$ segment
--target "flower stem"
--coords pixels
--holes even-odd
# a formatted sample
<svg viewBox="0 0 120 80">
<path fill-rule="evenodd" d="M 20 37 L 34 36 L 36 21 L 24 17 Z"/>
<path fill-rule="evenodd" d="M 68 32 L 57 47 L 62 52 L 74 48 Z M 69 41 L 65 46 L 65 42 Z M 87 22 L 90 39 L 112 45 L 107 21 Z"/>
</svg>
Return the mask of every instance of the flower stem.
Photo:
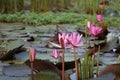
<svg viewBox="0 0 120 80">
<path fill-rule="evenodd" d="M 64 70 L 64 49 L 62 49 L 62 80 L 64 80 L 65 75 Z"/>
<path fill-rule="evenodd" d="M 78 74 L 79 76 L 78 71 L 78 66 L 76 58 L 76 49 L 74 47 L 74 58 L 76 71 L 76 80 L 79 80 L 79 77 Z"/>
<path fill-rule="evenodd" d="M 33 62 L 31 62 L 31 80 L 34 80 L 33 68 Z"/>
<path fill-rule="evenodd" d="M 92 55 L 92 61 L 91 72 L 91 79 L 94 75 L 94 55 Z"/>
<path fill-rule="evenodd" d="M 98 76 L 99 67 L 100 59 L 100 47 L 99 45 L 98 52 L 97 62 L 96 73 L 97 78 Z"/>
</svg>

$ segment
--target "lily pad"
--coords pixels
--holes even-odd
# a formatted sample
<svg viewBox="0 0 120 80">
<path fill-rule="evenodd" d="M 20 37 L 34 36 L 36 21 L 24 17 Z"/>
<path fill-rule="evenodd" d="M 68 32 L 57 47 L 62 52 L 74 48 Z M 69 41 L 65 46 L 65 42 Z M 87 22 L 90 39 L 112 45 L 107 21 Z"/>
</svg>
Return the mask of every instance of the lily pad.
<svg viewBox="0 0 120 80">
<path fill-rule="evenodd" d="M 107 73 L 109 74 L 105 74 L 101 76 L 99 76 L 98 78 L 92 79 L 95 80 L 114 80 L 115 79 L 115 75 L 111 73 Z"/>
<path fill-rule="evenodd" d="M 34 79 L 37 80 L 61 80 L 59 74 L 58 76 L 55 72 L 51 71 L 44 71 L 43 73 L 43 71 L 39 73 L 34 75 Z"/>
<path fill-rule="evenodd" d="M 0 76 L 0 79 L 3 80 L 30 80 L 30 78 L 28 77 L 17 77 L 5 76 Z"/>
<path fill-rule="evenodd" d="M 9 51 L 19 47 L 23 45 L 23 43 L 19 40 L 15 40 L 17 41 L 13 41 L 7 45 L 7 50 Z"/>
<path fill-rule="evenodd" d="M 12 64 L 14 65 L 6 66 L 3 68 L 4 75 L 9 76 L 15 76 L 13 77 L 17 76 L 15 77 L 19 76 L 23 76 L 21 77 L 28 76 L 29 76 L 31 72 L 31 70 L 28 66 L 21 64 L 23 65 L 19 64 Z"/>
<path fill-rule="evenodd" d="M 22 30 L 26 28 L 21 24 L 2 24 L 1 22 L 0 27 L 1 27 L 0 31 L 11 31 L 18 30 Z"/>
<path fill-rule="evenodd" d="M 0 60 L 12 59 L 14 54 L 15 54 L 19 52 L 23 51 L 22 46 L 23 46 L 23 42 L 22 44 L 20 40 L 15 40 L 17 41 L 13 41 L 8 44 L 7 45 L 6 50 L 7 50 L 4 54 L 0 53 L 3 55 L 0 56 Z"/>
<path fill-rule="evenodd" d="M 110 64 L 114 64 L 117 63 L 117 58 L 113 57 L 101 57 L 101 59 L 102 63 L 106 65 Z"/>
<path fill-rule="evenodd" d="M 40 33 L 52 33 L 56 31 L 56 26 L 52 25 L 47 25 L 45 26 L 38 26 L 36 27 L 36 31 Z"/>
</svg>

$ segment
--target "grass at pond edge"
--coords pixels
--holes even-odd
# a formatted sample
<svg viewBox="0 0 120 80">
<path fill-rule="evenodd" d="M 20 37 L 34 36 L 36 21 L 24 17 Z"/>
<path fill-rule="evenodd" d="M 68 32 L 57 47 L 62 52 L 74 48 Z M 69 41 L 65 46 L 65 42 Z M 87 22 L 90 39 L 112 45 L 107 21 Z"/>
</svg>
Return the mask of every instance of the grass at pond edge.
<svg viewBox="0 0 120 80">
<path fill-rule="evenodd" d="M 84 26 L 86 25 L 85 21 L 86 19 L 94 21 L 96 21 L 95 15 L 82 14 L 76 13 L 58 12 L 60 13 L 47 12 L 45 13 L 32 13 L 24 14 L 20 13 L 8 14 L 0 14 L 0 22 L 9 23 L 26 23 L 30 25 L 40 25 L 55 24 L 73 24 L 79 26 Z M 110 27 L 112 26 L 113 27 L 119 27 L 120 23 L 120 18 L 116 17 L 104 17 L 105 21 L 105 24 Z"/>
</svg>

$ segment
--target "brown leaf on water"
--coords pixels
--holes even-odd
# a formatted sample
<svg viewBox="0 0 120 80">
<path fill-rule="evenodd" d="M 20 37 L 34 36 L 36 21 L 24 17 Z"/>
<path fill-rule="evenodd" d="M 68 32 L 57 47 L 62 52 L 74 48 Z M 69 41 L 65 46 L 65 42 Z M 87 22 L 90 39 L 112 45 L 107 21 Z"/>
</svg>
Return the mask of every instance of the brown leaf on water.
<svg viewBox="0 0 120 80">
<path fill-rule="evenodd" d="M 33 64 L 33 70 L 36 72 L 44 71 L 49 70 L 56 72 L 61 78 L 62 76 L 62 74 L 61 70 L 60 70 L 51 62 L 47 60 L 35 59 L 35 60 Z M 69 75 L 65 74 L 65 80 L 70 80 Z M 24 62 L 26 63 L 25 64 L 29 66 L 30 68 L 30 61 L 28 60 Z"/>
<path fill-rule="evenodd" d="M 119 80 L 117 78 L 120 77 L 120 64 L 113 64 L 109 65 L 104 68 L 99 72 L 99 76 L 109 73 L 112 73 L 116 75 L 116 78 L 115 80 Z"/>
</svg>

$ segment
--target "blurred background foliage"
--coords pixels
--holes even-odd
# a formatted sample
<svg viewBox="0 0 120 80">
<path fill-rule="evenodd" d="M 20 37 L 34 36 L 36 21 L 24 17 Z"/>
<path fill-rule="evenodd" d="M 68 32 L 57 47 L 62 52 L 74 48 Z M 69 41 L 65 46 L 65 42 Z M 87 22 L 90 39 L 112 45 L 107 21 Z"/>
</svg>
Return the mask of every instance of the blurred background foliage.
<svg viewBox="0 0 120 80">
<path fill-rule="evenodd" d="M 106 13 L 104 13 L 104 16 L 106 16 L 105 20 L 107 25 L 115 26 L 119 26 L 120 24 L 120 19 L 118 17 L 114 17 L 119 13 L 120 13 L 120 0 L 0 0 L 0 22 L 21 22 L 31 24 L 41 25 L 46 24 L 57 24 L 64 23 L 84 25 L 85 18 L 86 19 L 96 20 L 95 19 L 95 15 L 97 12 L 99 8 L 99 4 L 103 3 L 104 4 L 105 4 Z M 114 12 L 115 16 L 114 15 L 110 13 L 112 11 L 116 11 L 118 12 Z M 109 15 L 113 15 L 112 17 L 107 16 Z M 28 13 L 29 14 L 24 14 L 24 13 Z"/>
<path fill-rule="evenodd" d="M 49 11 L 66 11 L 66 10 L 79 12 L 82 13 L 91 13 L 95 12 L 94 13 L 98 10 L 98 6 L 103 0 L 0 0 L 0 12 L 3 13 L 9 13 L 20 12 L 26 10 L 31 10 L 29 11 L 34 12 Z M 120 1 L 118 0 L 110 0 L 114 2 L 120 3 Z M 115 6 L 115 9 L 117 9 L 116 6 L 117 8 L 116 4 L 114 7 L 112 6 L 113 9 Z M 107 0 L 104 0 L 105 1 Z"/>
<path fill-rule="evenodd" d="M 0 13 L 9 13 L 22 12 L 27 10 L 31 12 L 39 12 L 54 11 L 67 11 L 71 12 L 86 13 L 96 13 L 98 11 L 98 7 L 100 3 L 108 4 L 106 6 L 106 8 L 110 8 L 120 11 L 120 0 L 0 0 Z"/>
</svg>

